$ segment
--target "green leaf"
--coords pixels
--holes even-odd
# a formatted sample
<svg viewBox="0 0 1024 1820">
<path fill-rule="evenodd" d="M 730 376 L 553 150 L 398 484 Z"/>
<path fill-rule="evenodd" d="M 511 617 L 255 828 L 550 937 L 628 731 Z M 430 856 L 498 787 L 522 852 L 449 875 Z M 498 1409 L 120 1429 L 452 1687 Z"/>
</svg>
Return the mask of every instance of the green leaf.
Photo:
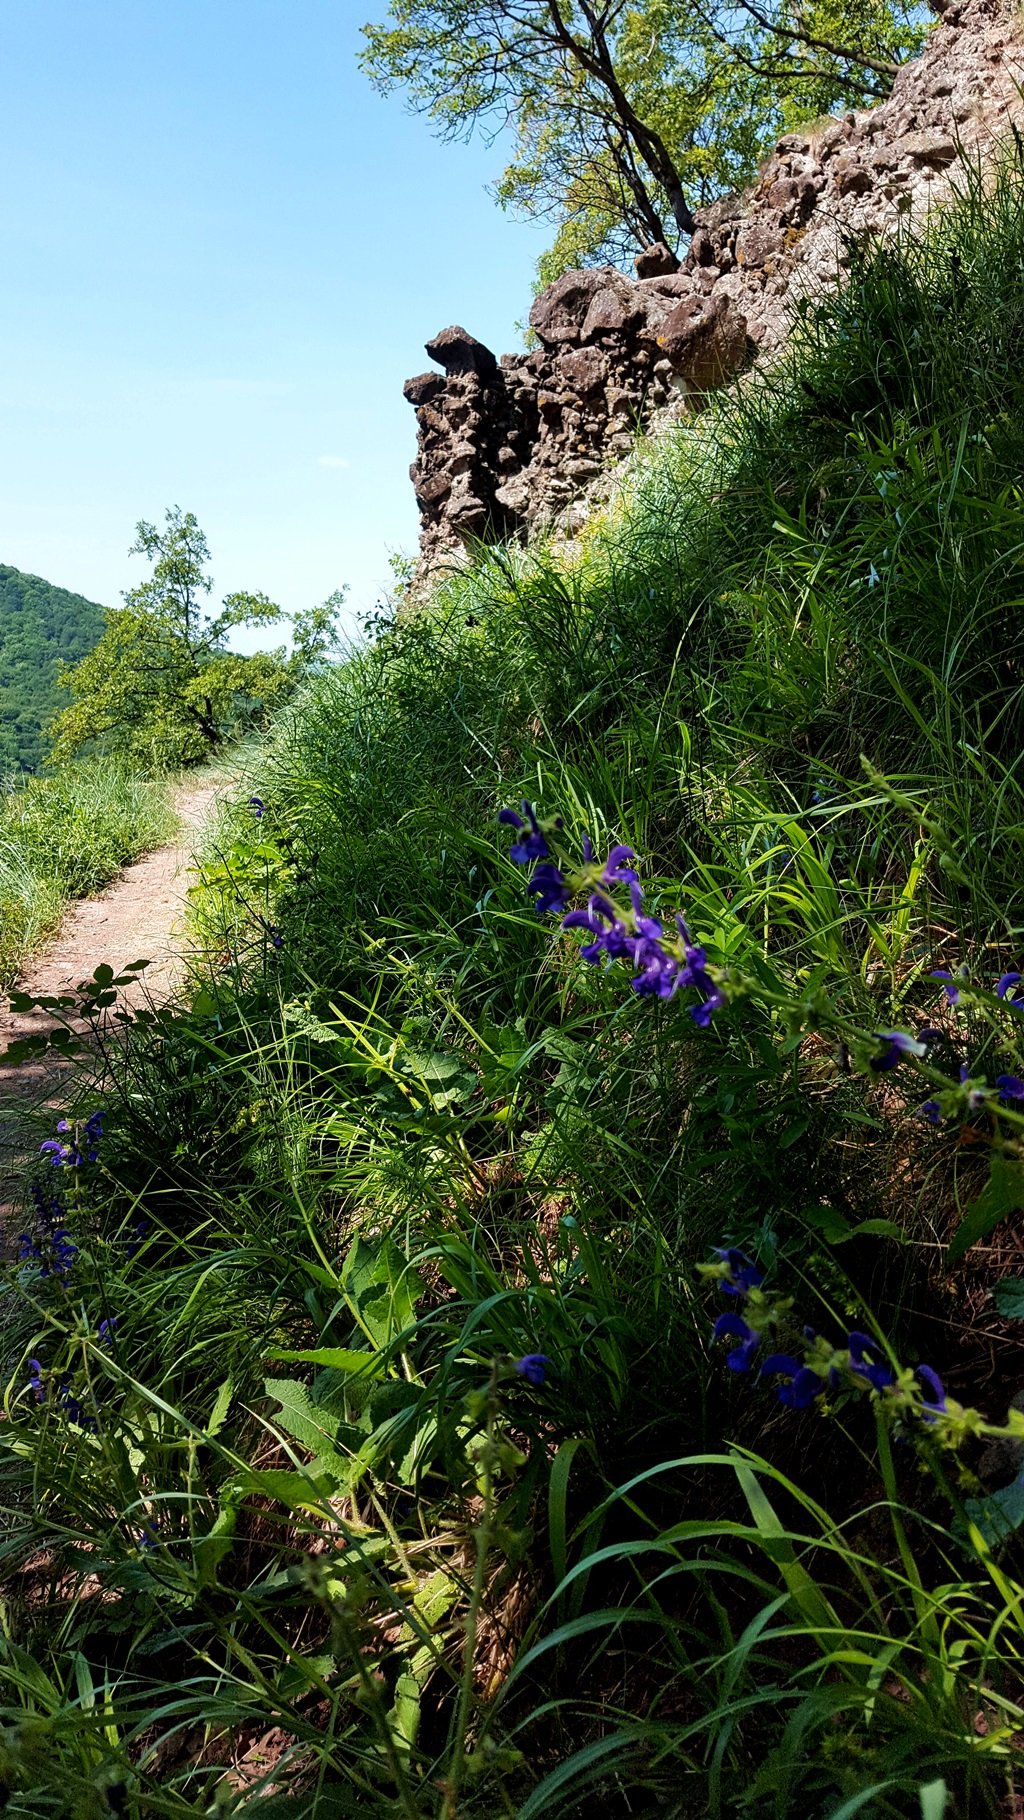
<svg viewBox="0 0 1024 1820">
<path fill-rule="evenodd" d="M 825 1205 L 819 1205 L 802 1211 L 801 1216 L 806 1223 L 821 1234 L 829 1243 L 841 1243 L 852 1236 L 852 1229 L 847 1221 L 837 1210 Z"/>
<path fill-rule="evenodd" d="M 921 1785 L 918 1791 L 921 1811 L 921 1820 L 942 1820 L 946 1812 L 949 1799 L 948 1789 L 944 1779 L 941 1777 L 925 1785 Z"/>
<path fill-rule="evenodd" d="M 1024 1172 L 996 1154 L 992 1160 L 989 1181 L 979 1197 L 960 1224 L 948 1248 L 946 1262 L 949 1267 L 963 1257 L 973 1244 L 986 1237 L 1008 1216 L 1024 1207 Z"/>
<path fill-rule="evenodd" d="M 1007 1317 L 1024 1319 L 1024 1277 L 1007 1277 L 994 1285 L 992 1292 L 993 1299 L 999 1312 Z"/>
<path fill-rule="evenodd" d="M 221 1430 L 229 1412 L 233 1390 L 232 1381 L 229 1377 L 223 1382 L 218 1391 L 206 1430 L 206 1439 L 213 1439 Z"/>
<path fill-rule="evenodd" d="M 411 1324 L 423 1284 L 393 1241 L 387 1236 L 370 1240 L 359 1237 L 355 1240 L 346 1257 L 340 1274 L 341 1286 L 360 1324 L 377 1347 L 384 1348 Z"/>
<path fill-rule="evenodd" d="M 276 1362 L 304 1362 L 347 1373 L 379 1377 L 383 1372 L 383 1364 L 379 1354 L 367 1351 L 360 1351 L 337 1348 L 319 1348 L 308 1350 L 269 1350 L 265 1356 Z"/>
<path fill-rule="evenodd" d="M 276 1424 L 313 1455 L 318 1466 L 340 1481 L 345 1479 L 349 1470 L 349 1460 L 333 1445 L 339 1436 L 342 1425 L 341 1418 L 313 1405 L 306 1387 L 295 1380 L 267 1379 L 264 1384 L 265 1394 L 279 1403 L 279 1412 L 275 1418 Z"/>
<path fill-rule="evenodd" d="M 988 1544 L 993 1546 L 1006 1542 L 1024 1523 L 1024 1471 L 1011 1484 L 980 1499 L 967 1499 L 964 1506 L 967 1516 L 976 1526 Z"/>
</svg>

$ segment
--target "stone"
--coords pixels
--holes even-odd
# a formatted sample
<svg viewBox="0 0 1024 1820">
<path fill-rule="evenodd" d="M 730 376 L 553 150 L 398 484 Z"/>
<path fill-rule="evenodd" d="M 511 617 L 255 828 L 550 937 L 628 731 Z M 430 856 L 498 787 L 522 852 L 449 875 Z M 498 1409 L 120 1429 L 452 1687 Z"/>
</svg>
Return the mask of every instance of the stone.
<svg viewBox="0 0 1024 1820">
<path fill-rule="evenodd" d="M 571 391 L 582 397 L 587 397 L 603 388 L 608 378 L 609 368 L 608 356 L 595 347 L 585 346 L 580 348 L 562 351 L 556 359 L 555 369 L 561 383 Z"/>
<path fill-rule="evenodd" d="M 582 338 L 583 324 L 594 298 L 604 289 L 608 288 L 610 269 L 566 272 L 538 296 L 530 310 L 529 325 L 547 347 L 563 343 L 578 343 Z M 620 274 L 614 274 L 625 284 Z"/>
<path fill-rule="evenodd" d="M 457 324 L 444 329 L 431 341 L 426 344 L 427 355 L 444 368 L 446 375 L 478 374 L 482 377 L 493 377 L 498 371 L 496 357 L 480 342 Z"/>
<path fill-rule="evenodd" d="M 898 148 L 916 164 L 941 168 L 952 163 L 957 157 L 957 145 L 948 133 L 940 129 L 929 129 L 909 134 Z"/>
<path fill-rule="evenodd" d="M 637 299 L 634 287 L 615 287 L 609 286 L 596 293 L 591 302 L 581 328 L 581 339 L 588 340 L 597 335 L 619 335 L 640 319 L 642 308 Z"/>
<path fill-rule="evenodd" d="M 726 297 L 715 297 L 708 301 L 695 299 L 682 302 L 665 321 L 657 339 L 677 376 L 685 380 L 689 387 L 700 392 L 719 387 L 741 369 L 747 358 L 747 322 L 741 312 Z"/>
<path fill-rule="evenodd" d="M 410 404 L 419 407 L 427 404 L 445 390 L 446 382 L 444 376 L 435 372 L 427 372 L 408 379 L 403 386 L 403 395 Z"/>
<path fill-rule="evenodd" d="M 680 261 L 664 242 L 657 242 L 641 251 L 635 258 L 634 263 L 637 278 L 641 280 L 669 276 L 678 270 Z"/>
<path fill-rule="evenodd" d="M 857 152 L 849 152 L 841 155 L 834 162 L 833 175 L 836 188 L 839 196 L 856 196 L 868 193 L 874 186 L 874 181 L 871 173 L 861 161 Z"/>
</svg>

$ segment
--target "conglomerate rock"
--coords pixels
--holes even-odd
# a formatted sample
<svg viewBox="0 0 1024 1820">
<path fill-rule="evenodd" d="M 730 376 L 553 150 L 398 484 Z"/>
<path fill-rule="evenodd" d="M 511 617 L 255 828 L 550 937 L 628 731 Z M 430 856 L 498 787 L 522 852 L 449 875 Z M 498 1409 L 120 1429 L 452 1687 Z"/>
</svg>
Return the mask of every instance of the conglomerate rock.
<svg viewBox="0 0 1024 1820">
<path fill-rule="evenodd" d="M 529 317 L 537 345 L 528 353 L 496 357 L 462 328 L 446 328 L 426 348 L 444 373 L 426 373 L 406 382 L 405 395 L 416 408 L 420 446 L 411 473 L 422 518 L 420 576 L 472 539 L 499 540 L 537 526 L 570 523 L 573 503 L 632 448 L 635 432 L 699 406 L 702 398 L 781 347 L 803 297 L 840 284 L 854 247 L 887 234 L 902 218 L 918 224 L 955 182 L 961 156 L 984 160 L 1023 117 L 1024 37 L 1003 0 L 969 0 L 946 8 L 919 57 L 902 67 L 885 102 L 783 137 L 746 195 L 724 197 L 696 214 L 697 225 L 682 263 L 662 244 L 638 255 L 636 280 L 611 267 L 568 272 L 537 297 Z"/>
</svg>

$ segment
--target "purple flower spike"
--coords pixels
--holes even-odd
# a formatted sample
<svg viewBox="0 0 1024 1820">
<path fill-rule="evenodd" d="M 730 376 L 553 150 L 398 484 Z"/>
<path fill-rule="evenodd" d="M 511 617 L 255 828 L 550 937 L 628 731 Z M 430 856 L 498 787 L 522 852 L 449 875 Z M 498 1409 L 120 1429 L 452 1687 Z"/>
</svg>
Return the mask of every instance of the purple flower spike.
<svg viewBox="0 0 1024 1820">
<path fill-rule="evenodd" d="M 874 1072 L 883 1072 L 892 1069 L 907 1057 L 922 1058 L 925 1054 L 925 1045 L 908 1033 L 898 1030 L 873 1032 L 876 1040 L 884 1045 L 883 1050 L 870 1061 L 870 1066 Z"/>
<path fill-rule="evenodd" d="M 934 1421 L 937 1414 L 946 1412 L 947 1406 L 947 1399 L 941 1380 L 933 1369 L 926 1365 L 921 1365 L 916 1368 L 916 1374 L 932 1393 L 931 1399 L 925 1397 L 922 1412 L 925 1420 Z"/>
<path fill-rule="evenodd" d="M 948 970 L 933 970 L 929 975 L 930 978 L 943 983 L 944 994 L 948 1004 L 955 1005 L 959 1002 L 960 996 L 959 986 L 954 977 Z"/>
<path fill-rule="evenodd" d="M 528 1354 L 515 1361 L 513 1369 L 527 1380 L 531 1385 L 540 1386 L 545 1382 L 546 1373 L 552 1363 L 548 1355 L 536 1354 Z"/>
<path fill-rule="evenodd" d="M 754 1354 L 760 1343 L 760 1335 L 737 1314 L 728 1312 L 718 1316 L 712 1331 L 712 1339 L 733 1338 L 741 1342 L 728 1353 L 726 1362 L 731 1370 L 741 1373 L 751 1369 Z"/>
<path fill-rule="evenodd" d="M 1021 1002 L 1022 996 L 1014 990 L 1024 977 L 1019 971 L 1009 971 L 1002 975 L 996 985 L 996 995 L 1001 999 L 1006 1000 L 1010 995 L 1010 1003 L 1018 1008 L 1024 1009 Z"/>
<path fill-rule="evenodd" d="M 731 1294 L 746 1295 L 763 1281 L 763 1273 L 759 1268 L 744 1252 L 734 1247 L 713 1248 L 716 1256 L 728 1266 L 730 1274 L 728 1278 L 721 1278 L 721 1286 L 726 1293 Z"/>
<path fill-rule="evenodd" d="M 999 1093 L 999 1100 L 1001 1105 L 1010 1107 L 1016 1110 L 1024 1110 L 1024 1080 L 1014 1075 L 1003 1073 L 996 1076 L 995 1085 Z"/>
<path fill-rule="evenodd" d="M 627 865 L 625 861 L 636 858 L 634 850 L 627 845 L 619 844 L 612 848 L 605 863 L 602 874 L 603 882 L 609 885 L 616 883 L 634 884 L 638 883 L 638 875 L 634 868 Z"/>
<path fill-rule="evenodd" d="M 550 857 L 550 850 L 533 808 L 525 799 L 522 805 L 522 818 L 510 810 L 502 810 L 499 814 L 499 819 L 522 830 L 529 822 L 529 829 L 522 840 L 513 843 L 510 849 L 510 857 L 515 863 L 527 865 Z"/>
<path fill-rule="evenodd" d="M 879 1391 L 892 1385 L 896 1380 L 890 1368 L 881 1362 L 880 1348 L 870 1336 L 855 1330 L 848 1333 L 848 1345 L 851 1369 L 870 1383 L 873 1389 Z"/>
<path fill-rule="evenodd" d="M 778 1399 L 784 1406 L 797 1410 L 807 1409 L 816 1398 L 824 1393 L 826 1385 L 822 1375 L 809 1367 L 800 1365 L 796 1359 L 789 1355 L 778 1353 L 769 1356 L 762 1365 L 759 1376 L 764 1377 L 782 1377 L 785 1381 L 777 1386 Z"/>
<path fill-rule="evenodd" d="M 551 910 L 564 911 L 570 896 L 570 890 L 563 875 L 555 862 L 549 859 L 536 866 L 527 884 L 528 893 L 536 897 L 535 909 L 540 916 Z"/>
</svg>

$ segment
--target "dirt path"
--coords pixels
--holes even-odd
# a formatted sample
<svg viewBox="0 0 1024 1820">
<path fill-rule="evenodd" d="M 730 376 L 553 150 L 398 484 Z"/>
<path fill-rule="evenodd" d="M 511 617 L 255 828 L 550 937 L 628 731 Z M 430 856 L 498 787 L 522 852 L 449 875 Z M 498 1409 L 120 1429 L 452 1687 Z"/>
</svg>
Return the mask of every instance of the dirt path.
<svg viewBox="0 0 1024 1820">
<path fill-rule="evenodd" d="M 101 894 L 69 905 L 56 938 L 20 975 L 15 989 L 36 996 L 56 996 L 72 990 L 105 961 L 117 971 L 142 957 L 151 961 L 138 988 L 132 988 L 124 998 L 164 1003 L 173 998 L 184 977 L 186 963 L 179 932 L 194 847 L 221 794 L 230 789 L 233 779 L 208 774 L 179 788 L 173 803 L 182 825 L 178 841 L 157 849 L 125 869 Z M 60 1104 L 61 1092 L 73 1063 L 52 1055 L 15 1067 L 0 1063 L 0 1214 L 10 1202 L 20 1162 L 38 1140 L 38 1120 Z M 0 1000 L 0 1051 L 17 1038 L 46 1028 L 49 1021 L 40 1012 L 21 1014 L 10 1011 L 5 994 Z"/>
</svg>

